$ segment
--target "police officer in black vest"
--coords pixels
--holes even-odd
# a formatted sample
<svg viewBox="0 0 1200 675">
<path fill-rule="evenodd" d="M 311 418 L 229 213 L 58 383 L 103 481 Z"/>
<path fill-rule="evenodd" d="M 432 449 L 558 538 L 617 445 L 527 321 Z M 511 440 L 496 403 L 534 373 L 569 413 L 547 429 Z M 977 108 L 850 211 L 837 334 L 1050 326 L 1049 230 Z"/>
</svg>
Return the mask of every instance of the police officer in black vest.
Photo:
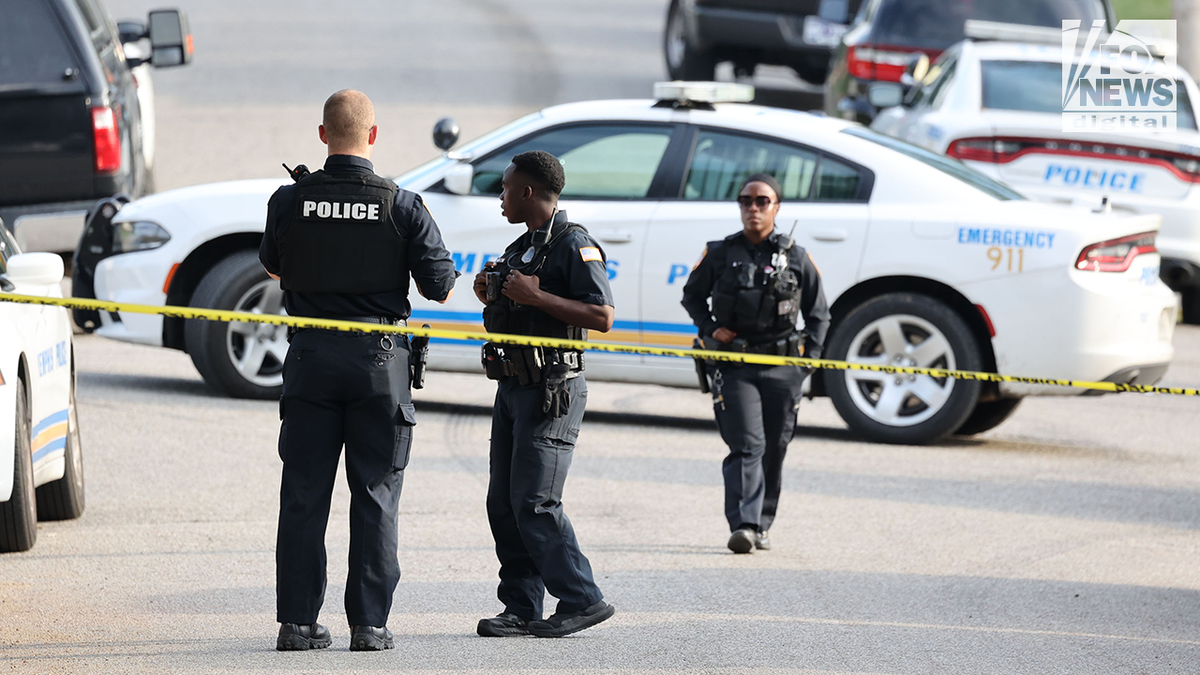
<svg viewBox="0 0 1200 675">
<path fill-rule="evenodd" d="M 481 620 L 476 631 L 484 637 L 523 636 L 558 637 L 582 630 L 610 618 L 616 610 L 604 600 L 560 502 L 585 406 L 584 356 L 582 351 L 489 344 L 482 351 L 487 377 L 499 381 L 493 412 L 487 509 L 501 567 L 498 596 L 506 609 L 498 616 Z M 485 305 L 484 324 L 489 332 L 586 340 L 588 329 L 606 332 L 612 328 L 614 312 L 604 253 L 583 227 L 570 222 L 556 204 L 565 182 L 562 164 L 551 154 L 534 150 L 516 156 L 503 174 L 501 200 L 503 214 L 510 223 L 524 223 L 529 230 L 511 244 L 496 264 L 491 264 L 475 278 L 474 292 Z M 555 614 L 543 621 L 543 597 L 547 590 L 559 600 Z"/>
<path fill-rule="evenodd" d="M 349 569 L 345 593 L 345 609 L 351 629 L 350 650 L 369 651 L 393 648 L 393 636 L 386 626 L 400 572 L 397 556 L 397 509 L 415 421 L 410 389 L 409 343 L 404 335 L 307 329 L 293 333 L 285 362 L 279 449 L 283 464 L 277 543 L 277 619 L 281 624 L 276 649 L 295 650 L 329 647 L 331 633 L 317 621 L 326 585 L 325 531 L 341 448 L 345 445 L 347 478 L 351 493 Z M 457 275 L 434 220 L 420 197 L 375 174 L 369 158 L 377 134 L 372 103 L 360 92 L 344 89 L 327 99 L 319 133 L 329 152 L 323 171 L 295 171 L 296 184 L 279 188 L 269 201 L 260 258 L 268 273 L 281 281 L 287 314 L 403 326 L 411 310 L 408 298 L 410 273 L 423 297 L 444 303 L 450 296 Z"/>
<path fill-rule="evenodd" d="M 706 349 L 819 358 L 830 317 L 819 274 L 810 256 L 788 236 L 774 229 L 782 191 L 773 176 L 755 173 L 744 182 L 738 197 L 744 230 L 719 241 L 709 242 L 706 251 L 685 285 L 682 303 L 698 328 Z M 730 451 L 723 464 L 726 514 L 732 533 L 727 546 L 738 554 L 771 548 L 767 532 L 774 520 L 781 490 L 783 460 L 794 429 L 806 370 L 797 366 L 772 366 L 710 362 L 711 387 L 719 430 Z M 805 330 L 797 331 L 797 315 L 804 317 Z"/>
</svg>

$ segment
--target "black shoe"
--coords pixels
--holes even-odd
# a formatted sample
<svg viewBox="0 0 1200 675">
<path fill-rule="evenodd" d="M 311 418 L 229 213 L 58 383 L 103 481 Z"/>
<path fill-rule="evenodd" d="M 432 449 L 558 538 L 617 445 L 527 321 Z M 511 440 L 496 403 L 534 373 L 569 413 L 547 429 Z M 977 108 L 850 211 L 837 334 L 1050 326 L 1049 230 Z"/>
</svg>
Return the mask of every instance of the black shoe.
<svg viewBox="0 0 1200 675">
<path fill-rule="evenodd" d="M 394 648 L 393 633 L 385 627 L 361 626 L 351 626 L 350 651 L 380 651 Z"/>
<path fill-rule="evenodd" d="M 728 541 L 727 545 L 730 550 L 736 553 L 742 554 L 754 552 L 756 533 L 753 528 L 744 527 L 733 531 Z"/>
<path fill-rule="evenodd" d="M 760 550 L 771 550 L 771 543 L 767 532 L 765 531 L 755 533 L 755 547 Z"/>
<path fill-rule="evenodd" d="M 554 614 L 546 620 L 532 621 L 528 623 L 528 632 L 539 637 L 560 637 L 580 631 L 602 622 L 613 616 L 615 612 L 615 608 L 603 600 L 585 609 L 575 612 Z"/>
<path fill-rule="evenodd" d="M 527 636 L 531 635 L 528 626 L 529 622 L 514 614 L 506 612 L 494 617 L 481 619 L 477 626 L 477 634 L 484 637 L 506 637 Z"/>
<path fill-rule="evenodd" d="M 309 625 L 301 625 L 293 623 L 282 623 L 280 627 L 276 647 L 277 651 L 294 651 L 314 649 L 322 649 L 330 647 L 332 643 L 331 635 L 328 629 L 323 625 L 316 623 Z"/>
</svg>

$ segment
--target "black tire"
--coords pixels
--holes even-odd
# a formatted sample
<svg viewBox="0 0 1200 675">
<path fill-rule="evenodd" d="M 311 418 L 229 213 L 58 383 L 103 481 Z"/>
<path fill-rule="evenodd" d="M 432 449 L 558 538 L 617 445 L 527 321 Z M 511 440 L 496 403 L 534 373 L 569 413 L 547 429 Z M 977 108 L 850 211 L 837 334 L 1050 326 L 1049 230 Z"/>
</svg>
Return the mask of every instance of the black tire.
<svg viewBox="0 0 1200 675">
<path fill-rule="evenodd" d="M 997 427 L 1013 414 L 1023 399 L 1019 398 L 1011 398 L 978 403 L 975 409 L 963 424 L 954 434 L 966 436 L 982 433 Z"/>
<path fill-rule="evenodd" d="M 15 412 L 16 419 L 14 451 L 15 456 L 12 494 L 6 502 L 0 503 L 0 552 L 17 552 L 29 550 L 35 544 L 37 536 L 37 514 L 32 465 L 31 430 L 27 397 L 23 382 L 18 381 L 14 383 L 17 390 Z"/>
<path fill-rule="evenodd" d="M 74 376 L 72 376 L 68 413 L 68 430 L 65 449 L 65 473 L 61 479 L 40 486 L 36 489 L 37 515 L 39 520 L 45 521 L 68 520 L 78 518 L 83 514 L 85 505 L 81 439 L 76 404 Z"/>
<path fill-rule="evenodd" d="M 185 346 L 197 369 L 208 384 L 233 397 L 261 399 L 278 399 L 282 391 L 282 355 L 271 355 L 250 376 L 243 375 L 234 361 L 239 343 L 245 351 L 247 341 L 234 329 L 249 326 L 270 336 L 270 342 L 277 346 L 287 329 L 265 324 L 236 324 L 188 319 L 185 326 Z M 278 282 L 271 280 L 263 268 L 255 250 L 235 252 L 218 263 L 203 277 L 191 299 L 189 306 L 215 309 L 249 311 L 246 301 L 248 293 L 252 296 L 256 288 L 279 294 Z M 282 313 L 277 307 L 266 313 Z"/>
<path fill-rule="evenodd" d="M 1200 287 L 1188 286 L 1179 289 L 1181 296 L 1182 318 L 1182 323 L 1192 325 L 1200 325 Z"/>
<path fill-rule="evenodd" d="M 962 317 L 940 300 L 917 293 L 889 293 L 869 300 L 850 311 L 834 330 L 830 339 L 827 358 L 895 365 L 910 365 L 968 370 L 980 370 L 982 362 L 979 345 Z M 977 381 L 935 380 L 927 376 L 873 375 L 868 371 L 830 371 L 824 371 L 826 390 L 842 418 L 854 432 L 872 441 L 902 444 L 926 444 L 940 440 L 961 428 L 976 406 L 982 387 Z"/>
<path fill-rule="evenodd" d="M 686 18 L 678 2 L 674 0 L 669 7 L 663 42 L 664 56 L 669 76 L 672 80 L 699 81 L 712 81 L 715 77 L 717 61 L 711 53 L 698 49 L 694 44 L 694 38 L 688 29 Z"/>
</svg>

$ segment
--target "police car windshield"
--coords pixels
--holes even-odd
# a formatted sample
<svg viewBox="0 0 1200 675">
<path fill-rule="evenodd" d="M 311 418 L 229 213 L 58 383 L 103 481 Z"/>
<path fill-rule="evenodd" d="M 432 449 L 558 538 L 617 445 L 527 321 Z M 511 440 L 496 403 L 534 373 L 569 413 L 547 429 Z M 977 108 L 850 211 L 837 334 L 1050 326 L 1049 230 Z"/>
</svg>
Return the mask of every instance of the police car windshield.
<svg viewBox="0 0 1200 675">
<path fill-rule="evenodd" d="M 985 109 L 1021 111 L 1058 114 L 1062 113 L 1062 67 L 1061 62 L 986 60 L 981 62 L 982 104 Z M 1182 81 L 1177 80 L 1178 109 L 1177 122 L 1179 128 L 1197 130 L 1197 125 L 1186 87 Z"/>
<path fill-rule="evenodd" d="M 923 163 L 957 179 L 999 200 L 1025 200 L 1021 194 L 956 160 L 945 157 L 897 139 L 860 127 L 846 128 L 841 132 L 879 144 Z"/>
</svg>

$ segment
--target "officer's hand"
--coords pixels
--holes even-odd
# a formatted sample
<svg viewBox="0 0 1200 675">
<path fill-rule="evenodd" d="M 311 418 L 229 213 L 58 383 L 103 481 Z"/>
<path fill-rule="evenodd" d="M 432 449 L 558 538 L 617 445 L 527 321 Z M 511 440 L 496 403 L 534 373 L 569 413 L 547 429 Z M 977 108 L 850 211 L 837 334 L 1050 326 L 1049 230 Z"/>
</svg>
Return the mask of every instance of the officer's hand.
<svg viewBox="0 0 1200 675">
<path fill-rule="evenodd" d="M 712 337 L 719 342 L 724 344 L 728 344 L 737 337 L 737 333 L 724 327 L 719 327 L 713 332 Z"/>
<path fill-rule="evenodd" d="M 527 276 L 514 270 L 508 276 L 502 288 L 502 293 L 516 303 L 526 305 L 536 305 L 541 292 L 538 275 Z"/>
<path fill-rule="evenodd" d="M 487 268 L 483 269 L 476 276 L 474 280 L 473 287 L 474 292 L 481 303 L 487 304 L 486 291 L 486 287 L 487 283 L 486 278 L 486 274 Z"/>
</svg>

